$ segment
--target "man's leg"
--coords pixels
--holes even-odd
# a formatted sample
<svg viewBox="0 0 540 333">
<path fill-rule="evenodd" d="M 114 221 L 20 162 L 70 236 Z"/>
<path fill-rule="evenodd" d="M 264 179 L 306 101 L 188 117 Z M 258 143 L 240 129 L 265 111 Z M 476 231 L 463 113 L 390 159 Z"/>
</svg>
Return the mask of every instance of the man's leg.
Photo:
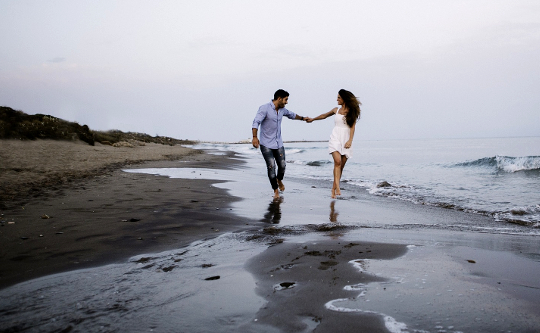
<svg viewBox="0 0 540 333">
<path fill-rule="evenodd" d="M 260 145 L 260 149 L 265 160 L 267 167 L 268 177 L 271 184 L 272 188 L 274 191 L 274 197 L 279 197 L 278 186 L 278 185 L 276 177 L 276 173 L 275 160 L 273 150 L 266 147 L 262 145 Z"/>
<path fill-rule="evenodd" d="M 282 147 L 276 150 L 273 150 L 274 156 L 274 158 L 277 164 L 277 183 L 280 191 L 284 192 L 285 188 L 285 187 L 282 181 L 284 177 L 286 166 L 285 150 L 284 147 Z"/>
</svg>

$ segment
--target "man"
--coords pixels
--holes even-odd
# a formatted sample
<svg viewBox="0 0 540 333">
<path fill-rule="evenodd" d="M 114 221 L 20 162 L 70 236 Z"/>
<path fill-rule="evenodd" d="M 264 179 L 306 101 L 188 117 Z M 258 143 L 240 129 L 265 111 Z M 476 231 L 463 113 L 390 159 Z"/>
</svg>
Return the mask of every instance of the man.
<svg viewBox="0 0 540 333">
<path fill-rule="evenodd" d="M 286 164 L 285 157 L 285 152 L 281 135 L 281 123 L 283 116 L 293 119 L 305 121 L 309 118 L 301 117 L 285 108 L 285 106 L 288 102 L 289 93 L 279 88 L 274 95 L 274 99 L 270 102 L 261 106 L 258 111 L 253 122 L 252 127 L 253 138 L 252 143 L 255 148 L 260 148 L 267 166 L 269 179 L 274 192 L 274 199 L 279 198 L 279 191 L 283 192 L 285 188 L 282 181 L 284 176 Z M 261 129 L 260 142 L 257 136 L 259 124 Z M 276 162 L 277 164 L 277 175 L 276 172 Z"/>
</svg>

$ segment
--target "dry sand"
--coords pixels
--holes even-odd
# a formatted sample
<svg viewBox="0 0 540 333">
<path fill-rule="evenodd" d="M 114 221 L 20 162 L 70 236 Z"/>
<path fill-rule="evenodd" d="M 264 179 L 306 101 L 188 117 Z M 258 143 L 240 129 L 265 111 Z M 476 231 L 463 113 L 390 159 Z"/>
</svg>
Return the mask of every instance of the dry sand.
<svg viewBox="0 0 540 333">
<path fill-rule="evenodd" d="M 175 160 L 201 152 L 178 145 L 172 146 L 151 143 L 138 145 L 114 147 L 97 143 L 93 147 L 81 141 L 36 140 L 32 141 L 10 140 L 0 140 L 0 204 L 8 205 L 15 200 L 25 200 L 33 196 L 56 190 L 62 185 L 68 184 L 76 180 L 95 177 L 97 175 L 102 175 L 126 165 L 140 163 L 144 161 L 169 160 Z"/>
</svg>

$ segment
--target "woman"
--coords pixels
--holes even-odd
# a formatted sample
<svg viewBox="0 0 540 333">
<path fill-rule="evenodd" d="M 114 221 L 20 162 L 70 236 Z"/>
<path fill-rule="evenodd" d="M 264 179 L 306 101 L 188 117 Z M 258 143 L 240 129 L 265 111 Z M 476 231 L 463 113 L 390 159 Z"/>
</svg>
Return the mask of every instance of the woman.
<svg viewBox="0 0 540 333">
<path fill-rule="evenodd" d="M 332 190 L 332 199 L 341 194 L 339 184 L 344 167 L 347 161 L 352 155 L 351 147 L 355 131 L 355 125 L 360 116 L 360 103 L 352 92 L 342 89 L 338 92 L 337 101 L 340 108 L 335 108 L 328 112 L 320 115 L 314 118 L 308 118 L 306 122 L 311 123 L 312 121 L 324 119 L 335 115 L 335 125 L 332 132 L 329 143 L 329 152 L 332 156 L 334 161 L 334 171 L 333 169 L 334 180 Z"/>
</svg>

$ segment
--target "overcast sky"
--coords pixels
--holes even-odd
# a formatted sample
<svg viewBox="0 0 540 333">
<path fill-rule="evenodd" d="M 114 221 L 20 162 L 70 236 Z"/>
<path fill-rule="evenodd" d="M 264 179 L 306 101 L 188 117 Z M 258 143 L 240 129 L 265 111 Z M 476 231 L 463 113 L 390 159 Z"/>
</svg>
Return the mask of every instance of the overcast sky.
<svg viewBox="0 0 540 333">
<path fill-rule="evenodd" d="M 356 130 L 361 140 L 517 136 L 540 136 L 540 0 L 358 1 L 281 1 L 215 0 L 172 1 L 102 0 L 82 1 L 0 0 L 0 104 L 32 114 L 42 113 L 85 124 L 96 130 L 118 129 L 185 139 L 220 141 L 238 141 L 250 138 L 252 121 L 259 106 L 270 101 L 275 90 L 282 88 L 290 93 L 288 108 L 302 116 L 316 116 L 335 107 L 337 92 L 342 88 L 352 91 L 362 101 L 362 117 Z M 333 118 L 310 124 L 285 119 L 283 123 L 284 140 L 327 140 L 333 125 Z"/>
</svg>

